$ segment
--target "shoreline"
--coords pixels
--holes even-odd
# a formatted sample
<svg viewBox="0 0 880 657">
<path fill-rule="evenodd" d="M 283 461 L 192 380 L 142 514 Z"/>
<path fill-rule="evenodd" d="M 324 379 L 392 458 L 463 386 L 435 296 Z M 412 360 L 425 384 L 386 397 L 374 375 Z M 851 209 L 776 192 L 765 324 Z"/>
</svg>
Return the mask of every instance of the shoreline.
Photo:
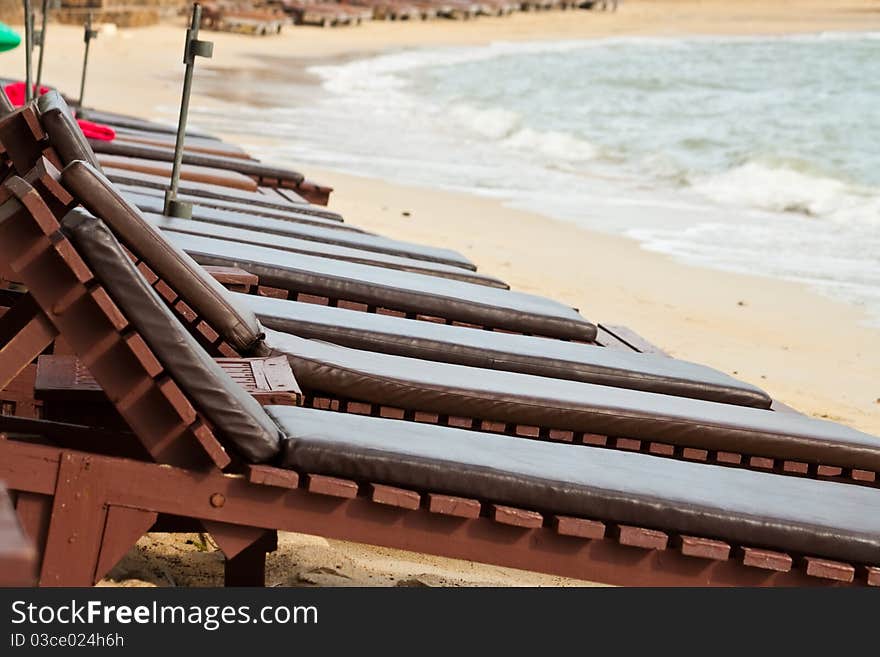
<svg viewBox="0 0 880 657">
<path fill-rule="evenodd" d="M 302 165 L 307 177 L 336 187 L 329 206 L 358 226 L 394 237 L 458 249 L 477 263 L 481 271 L 503 277 L 517 290 L 547 295 L 577 307 L 592 321 L 625 324 L 673 355 L 712 366 L 757 385 L 801 411 L 880 435 L 880 328 L 868 326 L 859 308 L 820 295 L 802 284 L 687 265 L 668 256 L 645 250 L 633 239 L 596 231 L 532 212 L 510 208 L 495 199 L 398 183 Z M 843 1 L 832 7 L 817 0 L 780 0 L 769 7 L 757 0 L 730 3 L 719 0 L 628 0 L 618 13 L 552 12 L 464 22 L 376 23 L 349 29 L 290 29 L 280 37 L 257 38 L 205 31 L 203 38 L 215 41 L 215 58 L 198 64 L 193 103 L 208 107 L 215 102 L 208 83 L 200 85 L 198 71 L 208 69 L 232 79 L 288 65 L 285 80 L 296 78 L 306 94 L 316 81 L 295 67 L 421 46 L 481 45 L 504 40 L 540 40 L 626 36 L 748 35 L 880 30 L 880 8 L 865 0 Z M 285 533 L 268 564 L 271 585 L 564 585 L 584 583 L 510 570 Z M 92 47 L 86 103 L 106 109 L 167 120 L 176 118 L 183 69 L 180 60 L 183 38 L 183 18 L 179 23 L 103 34 Z M 212 548 L 200 549 L 198 537 L 150 534 L 131 552 L 104 585 L 202 585 L 223 582 L 220 555 Z M 79 88 L 82 28 L 49 24 L 45 80 L 73 93 Z M 0 55 L 0 73 L 19 76 L 21 51 Z M 541 249 L 532 248 L 539 235 Z"/>
</svg>

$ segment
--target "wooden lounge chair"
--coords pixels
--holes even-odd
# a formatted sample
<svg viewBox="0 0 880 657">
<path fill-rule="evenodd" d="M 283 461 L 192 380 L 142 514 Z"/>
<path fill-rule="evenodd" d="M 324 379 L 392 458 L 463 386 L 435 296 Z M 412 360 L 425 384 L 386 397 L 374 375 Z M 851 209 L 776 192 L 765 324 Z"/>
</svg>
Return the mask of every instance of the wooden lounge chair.
<svg viewBox="0 0 880 657">
<path fill-rule="evenodd" d="M 14 177 L 4 187 L 16 196 L 0 206 L 0 245 L 12 271 L 23 280 L 46 317 L 87 364 L 154 463 L 32 442 L 44 433 L 73 440 L 77 427 L 14 429 L 0 443 L 0 475 L 17 494 L 19 515 L 41 548 L 41 584 L 89 585 L 101 577 L 142 533 L 174 518 L 209 530 L 228 557 L 227 583 L 254 582 L 262 576 L 263 557 L 277 528 L 620 584 L 878 584 L 880 493 L 874 487 L 808 479 L 662 459 L 647 455 L 523 440 L 475 432 L 290 407 L 262 409 L 231 383 L 181 327 L 101 221 L 75 211 L 60 228 L 32 188 Z"/>
<path fill-rule="evenodd" d="M 36 569 L 36 553 L 32 544 L 25 535 L 21 528 L 8 492 L 2 482 L 0 482 L 0 587 L 32 586 L 35 581 Z"/>
<path fill-rule="evenodd" d="M 286 301 L 252 294 L 232 293 L 231 302 L 251 310 L 276 339 L 279 333 L 317 340 L 355 349 L 416 359 L 528 374 L 538 376 L 646 390 L 768 409 L 773 400 L 762 390 L 706 367 L 656 354 L 646 354 L 634 349 L 600 326 L 598 340 L 604 344 L 594 346 L 530 336 L 481 331 L 429 322 L 415 322 L 394 316 L 362 313 L 345 309 Z"/>
<path fill-rule="evenodd" d="M 283 26 L 291 24 L 291 20 L 279 9 L 273 6 L 230 2 L 224 0 L 220 2 L 211 2 L 203 4 L 202 24 L 211 29 L 263 36 L 279 34 Z"/>
<path fill-rule="evenodd" d="M 454 425 L 529 437 L 647 452 L 679 459 L 692 459 L 815 476 L 837 476 L 846 481 L 876 480 L 877 463 L 871 448 L 876 440 L 857 431 L 801 416 L 634 390 L 418 360 L 342 348 L 283 334 L 264 331 L 246 309 L 236 306 L 215 282 L 131 211 L 120 212 L 98 212 L 109 221 L 165 299 L 198 334 L 206 323 L 211 329 L 202 343 L 225 355 L 270 353 L 285 354 L 305 395 L 304 403 L 314 407 Z M 654 373 L 644 366 L 631 372 L 632 386 L 650 380 L 651 389 L 728 400 L 741 395 L 740 404 L 762 399 L 760 391 L 717 374 L 718 379 L 697 369 L 684 376 L 656 365 Z M 88 164 L 70 164 L 61 181 L 72 179 L 67 172 L 89 173 Z M 605 384 L 624 371 L 605 371 Z M 91 186 L 91 199 L 82 199 L 92 205 L 97 196 Z M 51 180 L 39 184 L 50 193 Z M 58 206 L 57 194 L 49 205 Z"/>
<path fill-rule="evenodd" d="M 194 208 L 192 219 L 182 219 L 160 215 L 162 200 L 158 195 L 150 196 L 139 193 L 128 193 L 124 197 L 145 212 L 144 216 L 159 229 L 169 233 L 179 233 L 272 248 L 279 250 L 429 275 L 499 288 L 508 289 L 507 284 L 497 278 L 476 272 L 470 262 L 454 253 L 445 250 L 399 242 L 362 233 L 346 225 L 309 223 L 309 227 L 290 231 L 286 234 L 271 234 L 254 228 L 262 224 L 273 224 L 273 221 L 256 220 L 239 212 L 216 209 Z"/>
<path fill-rule="evenodd" d="M 482 328 L 589 342 L 596 338 L 596 328 L 573 309 L 561 303 L 526 293 L 422 274 L 338 261 L 261 246 L 181 233 L 168 233 L 169 240 L 202 264 L 238 267 L 259 277 L 262 292 L 268 295 L 329 305 L 334 304 L 366 311 L 381 308 L 417 319 L 469 325 Z"/>
<path fill-rule="evenodd" d="M 259 187 L 256 181 L 250 177 L 236 171 L 184 163 L 181 167 L 180 175 L 182 179 L 191 182 L 197 182 L 249 192 L 257 192 Z M 97 159 L 101 166 L 115 169 L 119 169 L 163 177 L 170 180 L 172 168 L 172 161 L 167 161 L 112 155 L 100 155 Z"/>
<path fill-rule="evenodd" d="M 296 189 L 299 183 L 304 179 L 301 174 L 237 157 L 228 157 L 190 152 L 184 150 L 183 163 L 195 170 L 216 170 L 234 173 L 247 177 L 256 187 L 257 183 Z M 99 161 L 104 161 L 109 167 L 111 161 L 122 161 L 130 168 L 151 173 L 163 165 L 169 165 L 173 160 L 174 150 L 172 146 L 167 147 L 121 143 L 114 141 L 89 140 L 92 148 L 98 155 Z M 50 95 L 40 96 L 38 104 L 42 104 L 41 114 L 53 108 L 45 98 L 52 99 Z"/>
<path fill-rule="evenodd" d="M 199 236 L 172 234 L 170 239 L 202 264 L 238 267 L 258 276 L 265 292 L 273 293 L 272 287 L 290 297 L 294 293 L 304 298 L 340 299 L 345 302 L 383 308 L 393 311 L 516 332 L 590 341 L 595 338 L 596 328 L 572 309 L 553 301 L 525 294 L 457 281 L 304 255 Z M 109 184 L 99 181 L 84 163 L 74 162 L 65 171 L 70 188 L 83 200 L 115 206 L 122 200 Z"/>
<path fill-rule="evenodd" d="M 200 137 L 187 137 L 185 145 L 188 150 L 227 157 L 236 157 L 247 160 L 255 160 L 244 149 L 236 144 Z M 176 135 L 151 132 L 120 127 L 115 129 L 117 142 L 168 148 L 174 148 L 176 141 Z"/>
<path fill-rule="evenodd" d="M 269 247 L 275 250 L 382 268 L 408 272 L 502 289 L 510 289 L 506 283 L 497 278 L 468 269 L 444 263 L 436 263 L 404 256 L 392 255 L 345 246 L 322 243 L 291 236 L 269 235 L 262 232 L 210 223 L 155 215 L 145 215 L 156 227 L 169 235 L 191 235 L 195 237 L 204 237 L 238 244 Z"/>
<path fill-rule="evenodd" d="M 291 190 L 285 190 L 268 187 L 259 187 L 256 193 L 237 189 L 189 181 L 181 181 L 179 188 L 179 198 L 189 197 L 190 202 L 209 208 L 221 208 L 235 210 L 253 215 L 295 219 L 299 215 L 318 217 L 338 223 L 342 222 L 341 215 L 324 207 L 311 204 Z M 169 183 L 167 178 L 130 170 L 101 167 L 109 179 L 132 192 L 155 195 L 157 191 L 163 194 Z"/>
</svg>

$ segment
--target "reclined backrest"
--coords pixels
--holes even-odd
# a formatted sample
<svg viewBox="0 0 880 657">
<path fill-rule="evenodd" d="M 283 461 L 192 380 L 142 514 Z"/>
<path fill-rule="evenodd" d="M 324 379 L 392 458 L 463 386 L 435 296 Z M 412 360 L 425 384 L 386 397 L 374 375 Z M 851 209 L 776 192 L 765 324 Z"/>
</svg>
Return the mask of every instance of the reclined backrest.
<svg viewBox="0 0 880 657">
<path fill-rule="evenodd" d="M 64 164 L 77 160 L 86 161 L 100 171 L 100 165 L 93 150 L 77 124 L 72 110 L 57 91 L 52 90 L 38 98 L 36 102 L 44 128 L 49 135 L 51 144 L 55 149 Z"/>
<path fill-rule="evenodd" d="M 64 186 L 92 213 L 106 222 L 130 251 L 143 260 L 165 281 L 174 286 L 179 295 L 240 353 L 249 353 L 259 347 L 263 337 L 262 329 L 253 313 L 235 303 L 224 288 L 188 255 L 173 245 L 143 217 L 139 210 L 127 202 L 101 173 L 83 161 L 75 161 L 68 165 L 60 176 Z"/>
<path fill-rule="evenodd" d="M 249 461 L 260 462 L 271 459 L 280 450 L 279 431 L 257 402 L 229 377 L 203 349 L 175 317 L 140 273 L 106 224 L 80 210 L 74 210 L 63 219 L 62 228 L 84 260 L 132 325 L 136 327 L 165 369 L 202 414 L 213 426 L 216 433 L 230 443 Z"/>
</svg>

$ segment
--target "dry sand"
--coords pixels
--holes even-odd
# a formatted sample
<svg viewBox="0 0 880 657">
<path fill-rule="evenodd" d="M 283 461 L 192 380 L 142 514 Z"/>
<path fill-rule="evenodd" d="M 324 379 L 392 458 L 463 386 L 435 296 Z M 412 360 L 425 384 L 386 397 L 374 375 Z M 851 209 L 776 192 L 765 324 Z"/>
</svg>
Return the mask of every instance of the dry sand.
<svg viewBox="0 0 880 657">
<path fill-rule="evenodd" d="M 627 324 L 674 355 L 709 364 L 765 388 L 777 398 L 815 416 L 830 418 L 880 435 L 880 330 L 867 326 L 859 310 L 818 295 L 798 284 L 690 267 L 646 251 L 627 239 L 601 234 L 536 214 L 507 208 L 495 201 L 307 168 L 308 176 L 337 188 L 330 205 L 358 225 L 402 239 L 416 240 L 459 249 L 478 263 L 484 271 L 504 277 L 517 289 L 549 295 L 574 305 L 593 320 Z M 468 22 L 392 23 L 378 22 L 350 30 L 290 29 L 280 37 L 256 38 L 210 32 L 215 45 L 215 59 L 198 64 L 234 73 L 264 66 L 302 67 L 304 59 L 353 56 L 392 48 L 537 39 L 580 38 L 620 34 L 748 34 L 880 29 L 880 3 L 871 1 L 765 0 L 628 0 L 617 14 L 575 12 L 519 15 Z M 561 584 L 562 579 L 294 535 L 283 535 L 280 550 L 269 560 L 270 583 L 285 585 L 398 585 Z M 86 95 L 89 105 L 158 117 L 178 103 L 182 33 L 179 25 L 104 33 L 94 45 Z M 112 574 L 129 584 L 205 584 L 222 582 L 221 560 L 211 545 L 194 534 L 188 540 L 155 534 L 144 538 Z M 81 29 L 51 25 L 45 79 L 76 95 L 80 73 Z M 21 53 L 0 54 L 0 74 L 19 75 Z M 196 85 L 196 102 L 203 105 L 213 102 Z"/>
</svg>

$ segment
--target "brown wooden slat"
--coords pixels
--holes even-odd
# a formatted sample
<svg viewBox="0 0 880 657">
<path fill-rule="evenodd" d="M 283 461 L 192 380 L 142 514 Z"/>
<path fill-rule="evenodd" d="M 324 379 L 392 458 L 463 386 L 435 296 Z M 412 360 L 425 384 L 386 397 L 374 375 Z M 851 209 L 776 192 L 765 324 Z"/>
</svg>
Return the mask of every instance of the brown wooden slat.
<svg viewBox="0 0 880 657">
<path fill-rule="evenodd" d="M 604 537 L 606 530 L 606 525 L 600 521 L 557 515 L 552 518 L 557 534 L 585 539 L 600 539 Z"/>
<path fill-rule="evenodd" d="M 680 543 L 680 547 L 682 554 L 699 558 L 713 560 L 725 560 L 729 558 L 731 551 L 731 546 L 726 542 L 693 536 L 682 535 L 679 537 Z"/>
<path fill-rule="evenodd" d="M 520 528 L 518 534 L 489 518 L 446 518 L 422 508 L 408 512 L 401 522 L 400 511 L 363 498 L 337 499 L 309 493 L 303 489 L 285 490 L 253 485 L 243 477 L 228 477 L 215 470 L 188 470 L 138 461 L 88 455 L 88 468 L 80 468 L 80 489 L 99 492 L 104 504 L 151 509 L 161 514 L 200 519 L 250 527 L 268 527 L 338 539 L 536 571 L 619 585 L 666 586 L 734 585 L 747 586 L 847 584 L 808 576 L 802 568 L 782 572 L 746 567 L 739 558 L 694 565 L 694 559 L 675 550 L 648 550 L 636 559 L 631 548 L 611 539 L 580 541 L 558 534 L 554 527 Z M 59 478 L 59 463 L 64 453 L 57 448 L 0 440 L 0 478 L 6 477 L 13 489 L 47 494 L 53 491 Z M 209 501 L 219 495 L 226 501 L 220 508 Z M 850 584 L 865 584 L 868 577 L 861 577 Z"/>
<path fill-rule="evenodd" d="M 428 508 L 431 512 L 435 513 L 463 518 L 475 518 L 479 517 L 481 509 L 481 503 L 477 500 L 433 493 L 428 493 Z"/>
<path fill-rule="evenodd" d="M 646 528 L 628 525 L 617 525 L 614 532 L 618 541 L 623 545 L 652 550 L 664 550 L 667 546 L 669 538 L 665 532 Z"/>
<path fill-rule="evenodd" d="M 773 570 L 779 572 L 789 572 L 792 568 L 792 557 L 786 553 L 747 547 L 742 548 L 743 563 L 747 566 L 768 570 Z"/>
<path fill-rule="evenodd" d="M 377 503 L 411 510 L 419 509 L 420 504 L 420 497 L 419 493 L 414 491 L 386 485 L 378 484 L 369 484 L 370 500 Z"/>
<path fill-rule="evenodd" d="M 855 567 L 851 564 L 812 557 L 805 557 L 806 571 L 810 576 L 849 583 L 853 581 L 855 576 Z"/>
<path fill-rule="evenodd" d="M 649 353 L 664 356 L 669 356 L 666 352 L 636 333 L 631 329 L 625 326 L 601 323 L 598 327 L 609 333 L 622 342 L 628 345 L 634 350 L 643 353 Z"/>
</svg>

